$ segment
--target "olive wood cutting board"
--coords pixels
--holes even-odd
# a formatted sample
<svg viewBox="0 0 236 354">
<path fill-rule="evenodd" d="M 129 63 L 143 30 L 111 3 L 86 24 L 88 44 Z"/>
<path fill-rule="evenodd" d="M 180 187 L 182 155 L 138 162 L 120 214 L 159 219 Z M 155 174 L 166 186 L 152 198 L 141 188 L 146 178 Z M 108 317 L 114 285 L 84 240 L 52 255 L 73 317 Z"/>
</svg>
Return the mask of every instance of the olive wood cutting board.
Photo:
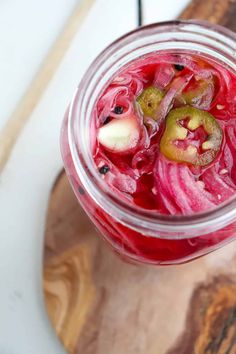
<svg viewBox="0 0 236 354">
<path fill-rule="evenodd" d="M 214 253 L 187 264 L 174 267 L 156 267 L 131 265 L 123 261 L 111 251 L 101 239 L 74 197 L 64 172 L 62 172 L 54 183 L 49 202 L 45 233 L 43 282 L 46 306 L 50 320 L 59 338 L 64 345 L 68 353 L 75 354 L 219 354 L 236 354 L 236 242 L 232 243 Z M 197 0 L 192 2 L 179 17 L 184 19 L 195 18 L 208 20 L 213 23 L 219 23 L 236 31 L 236 0 Z"/>
</svg>

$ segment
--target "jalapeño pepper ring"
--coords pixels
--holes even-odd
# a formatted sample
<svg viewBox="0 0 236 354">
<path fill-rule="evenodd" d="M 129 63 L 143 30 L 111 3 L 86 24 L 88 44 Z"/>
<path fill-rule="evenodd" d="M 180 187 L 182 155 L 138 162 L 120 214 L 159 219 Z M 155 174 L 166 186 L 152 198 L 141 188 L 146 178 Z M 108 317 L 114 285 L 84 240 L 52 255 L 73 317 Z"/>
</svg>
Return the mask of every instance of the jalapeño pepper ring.
<svg viewBox="0 0 236 354">
<path fill-rule="evenodd" d="M 171 160 L 181 163 L 187 163 L 198 166 L 203 166 L 207 165 L 213 161 L 219 151 L 221 146 L 223 133 L 221 128 L 214 116 L 207 112 L 190 106 L 186 106 L 174 109 L 170 111 L 166 119 L 166 127 L 160 143 L 160 150 L 164 156 Z M 186 149 L 178 147 L 176 142 L 179 140 L 185 140 L 188 134 L 188 130 L 193 131 L 202 126 L 207 134 L 207 139 L 202 143 L 201 148 L 204 152 L 199 154 L 197 147 L 190 143 Z M 183 127 L 180 122 L 188 118 L 187 128 Z"/>
<path fill-rule="evenodd" d="M 153 86 L 149 86 L 148 88 L 144 89 L 142 93 L 138 96 L 137 101 L 141 109 L 144 116 L 147 117 L 154 118 L 152 119 L 157 120 L 156 112 L 159 105 L 165 94 L 164 91 L 161 90 Z"/>
</svg>

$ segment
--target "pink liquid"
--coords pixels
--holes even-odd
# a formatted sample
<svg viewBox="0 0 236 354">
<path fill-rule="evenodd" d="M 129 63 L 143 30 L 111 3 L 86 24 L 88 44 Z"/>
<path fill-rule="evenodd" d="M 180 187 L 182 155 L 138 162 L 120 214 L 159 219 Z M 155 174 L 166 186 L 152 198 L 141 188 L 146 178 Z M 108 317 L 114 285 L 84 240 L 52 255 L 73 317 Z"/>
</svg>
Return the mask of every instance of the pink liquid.
<svg viewBox="0 0 236 354">
<path fill-rule="evenodd" d="M 138 60 L 119 72 L 100 97 L 95 108 L 93 124 L 96 128 L 91 131 L 93 143 L 93 156 L 98 172 L 113 191 L 127 202 L 142 208 L 154 211 L 158 214 L 177 215 L 189 215 L 213 209 L 236 193 L 236 174 L 235 170 L 236 148 L 236 131 L 235 127 L 236 111 L 236 76 L 226 68 L 210 59 L 188 54 L 163 53 L 150 56 Z M 122 225 L 107 214 L 104 210 L 94 203 L 83 189 L 74 168 L 69 151 L 65 130 L 62 139 L 62 150 L 67 172 L 78 198 L 92 220 L 105 238 L 117 252 L 129 259 L 147 263 L 162 264 L 170 264 L 184 262 L 211 251 L 232 238 L 235 229 L 233 224 L 216 232 L 192 238 L 178 239 L 168 239 L 149 237 Z M 209 164 L 202 166 L 186 163 L 181 163 L 168 159 L 160 150 L 160 142 L 166 127 L 166 117 L 171 110 L 188 104 L 183 100 L 183 94 L 194 93 L 189 105 L 212 114 L 222 129 L 223 138 L 220 149 L 215 157 Z M 139 138 L 137 144 L 124 152 L 113 150 L 100 143 L 97 138 L 101 127 L 108 125 L 114 120 L 125 119 L 131 117 L 136 117 L 139 130 Z M 165 95 L 158 111 L 158 119 L 156 120 L 144 116 L 137 107 L 136 100 L 146 87 L 154 86 L 162 90 Z M 201 155 L 201 144 L 208 138 L 205 130 L 201 127 L 193 131 L 189 130 L 186 140 L 175 143 L 184 150 L 190 144 L 195 145 Z M 204 83 L 199 91 L 199 81 Z"/>
</svg>

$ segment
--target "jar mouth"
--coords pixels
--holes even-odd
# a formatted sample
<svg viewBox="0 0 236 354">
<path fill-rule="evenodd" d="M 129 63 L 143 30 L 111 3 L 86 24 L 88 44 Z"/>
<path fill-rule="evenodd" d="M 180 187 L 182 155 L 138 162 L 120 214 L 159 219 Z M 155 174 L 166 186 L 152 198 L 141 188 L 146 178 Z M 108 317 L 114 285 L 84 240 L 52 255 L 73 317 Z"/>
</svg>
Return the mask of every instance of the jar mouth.
<svg viewBox="0 0 236 354">
<path fill-rule="evenodd" d="M 70 105 L 68 123 L 68 139 L 74 165 L 81 182 L 93 200 L 110 215 L 120 222 L 140 232 L 157 237 L 157 230 L 163 232 L 166 238 L 173 238 L 174 233 L 177 238 L 193 237 L 214 231 L 227 225 L 236 218 L 236 195 L 213 209 L 188 215 L 169 215 L 159 214 L 155 211 L 144 209 L 136 205 L 130 204 L 116 195 L 98 173 L 93 160 L 90 147 L 90 127 L 93 110 L 97 100 L 104 88 L 117 72 L 130 62 L 140 57 L 160 50 L 185 51 L 193 51 L 210 56 L 228 66 L 232 71 L 236 71 L 236 35 L 228 29 L 218 25 L 212 25 L 208 22 L 191 20 L 192 21 L 168 21 L 141 27 L 119 38 L 106 48 L 94 61 L 89 67 L 75 93 Z M 191 229 L 191 235 L 187 234 Z"/>
</svg>

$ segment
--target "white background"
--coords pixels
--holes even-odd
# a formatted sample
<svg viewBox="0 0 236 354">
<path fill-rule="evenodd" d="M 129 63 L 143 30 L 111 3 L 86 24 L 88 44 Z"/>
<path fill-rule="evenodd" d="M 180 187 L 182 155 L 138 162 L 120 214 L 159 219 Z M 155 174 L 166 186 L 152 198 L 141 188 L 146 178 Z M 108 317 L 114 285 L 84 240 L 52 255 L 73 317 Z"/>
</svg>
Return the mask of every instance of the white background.
<svg viewBox="0 0 236 354">
<path fill-rule="evenodd" d="M 47 204 L 51 186 L 62 165 L 58 146 L 59 132 L 62 116 L 73 91 L 84 71 L 94 57 L 109 43 L 117 37 L 137 26 L 137 15 L 136 0 L 96 0 L 94 4 L 75 37 L 53 78 L 46 89 L 44 94 L 16 142 L 9 160 L 0 176 L 0 235 L 1 239 L 0 250 L 0 354 L 59 354 L 64 352 L 49 324 L 44 307 L 41 284 L 43 234 Z M 1 91 L 0 108 L 0 130 L 5 125 L 43 61 L 52 44 L 60 33 L 74 7 L 79 3 L 75 0 L 1 0 L 0 5 L 0 87 Z M 144 24 L 148 23 L 174 19 L 189 1 L 187 0 L 144 0 Z"/>
</svg>

